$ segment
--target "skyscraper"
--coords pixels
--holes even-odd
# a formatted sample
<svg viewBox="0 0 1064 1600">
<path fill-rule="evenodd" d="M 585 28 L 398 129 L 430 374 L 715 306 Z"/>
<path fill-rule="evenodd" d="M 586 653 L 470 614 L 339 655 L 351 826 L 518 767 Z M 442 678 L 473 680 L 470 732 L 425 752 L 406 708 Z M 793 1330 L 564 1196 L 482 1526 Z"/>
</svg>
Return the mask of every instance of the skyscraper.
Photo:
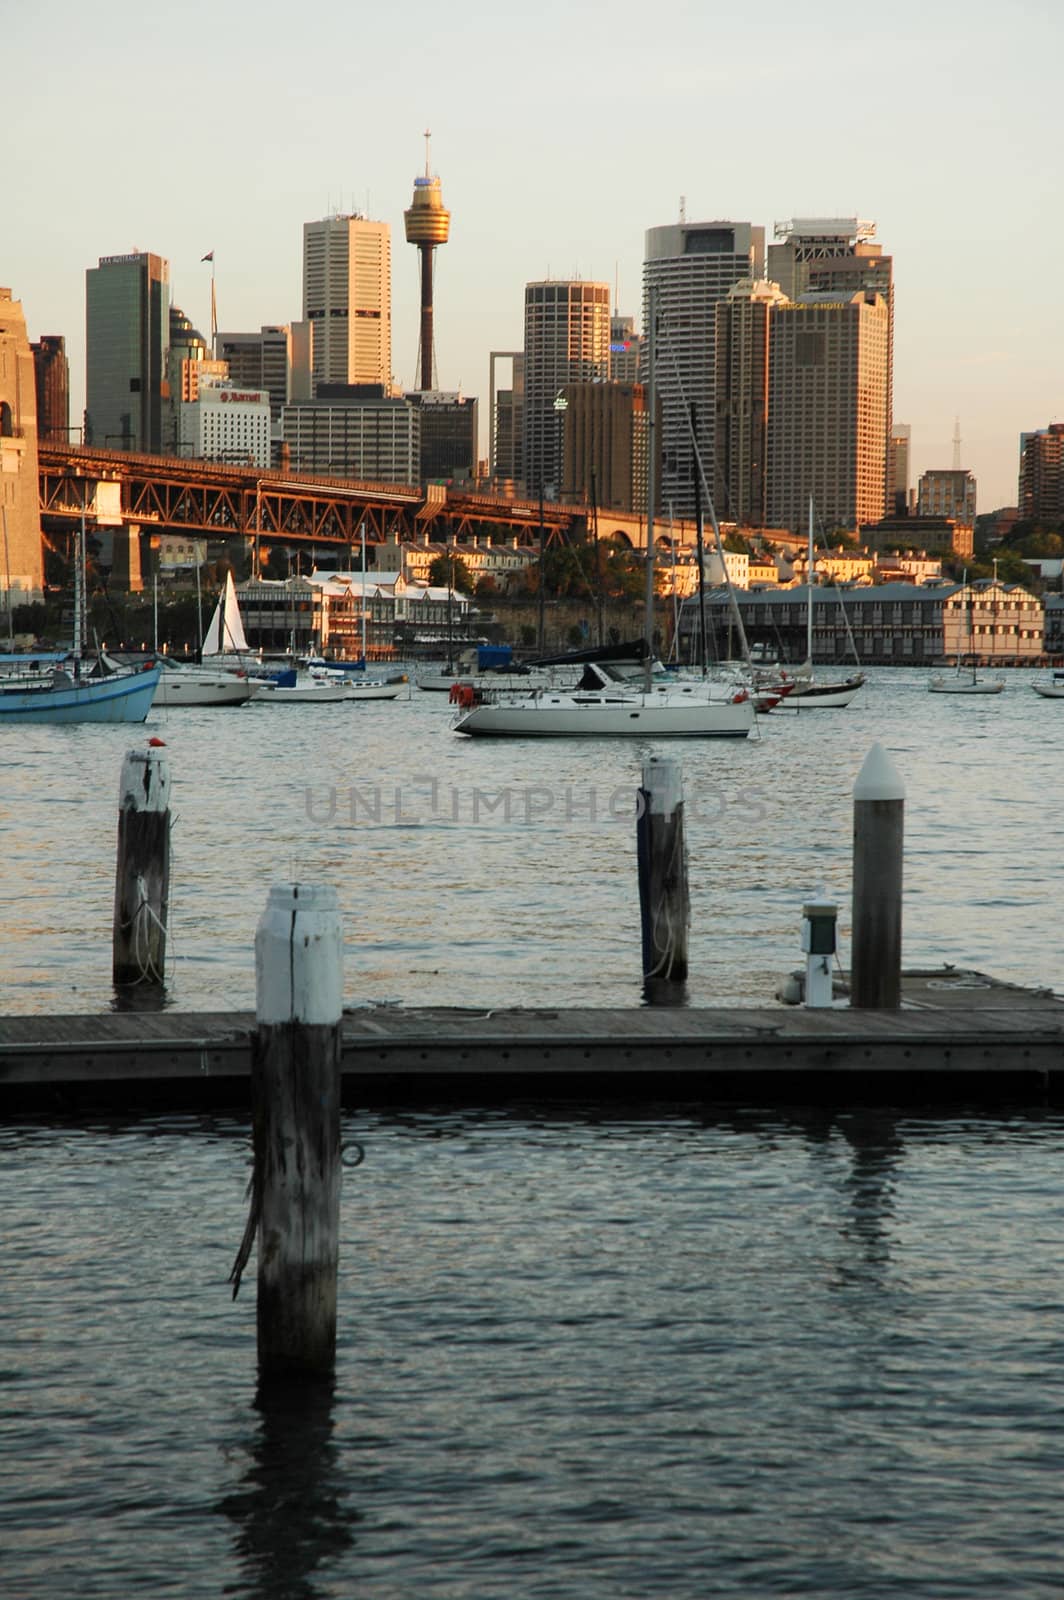
<svg viewBox="0 0 1064 1600">
<path fill-rule="evenodd" d="M 662 423 L 659 509 L 671 507 L 675 516 L 691 516 L 694 510 L 689 406 L 695 403 L 698 453 L 708 487 L 716 505 L 721 489 L 715 470 L 715 309 L 739 280 L 764 276 L 764 228 L 724 221 L 683 223 L 648 229 L 644 270 L 644 346 L 651 332 L 647 320 L 650 287 L 657 289 L 658 321 L 654 342 L 655 384 L 660 399 Z"/>
<path fill-rule="evenodd" d="M 303 281 L 303 317 L 313 325 L 313 383 L 382 384 L 389 389 L 392 381 L 390 225 L 351 213 L 304 224 Z"/>
<path fill-rule="evenodd" d="M 719 517 L 757 528 L 766 526 L 767 425 L 769 408 L 770 334 L 772 309 L 786 300 L 777 284 L 745 279 L 734 286 L 716 310 L 716 472 L 719 489 L 714 505 Z"/>
<path fill-rule="evenodd" d="M 879 521 L 883 512 L 888 427 L 886 374 L 889 342 L 889 315 L 885 299 L 872 291 L 859 291 L 844 299 L 831 292 L 802 294 L 798 299 L 773 306 L 770 315 L 770 340 L 766 515 L 769 524 L 801 531 L 806 527 L 810 496 L 824 529 L 855 532 L 859 524 Z"/>
<path fill-rule="evenodd" d="M 525 285 L 523 476 L 528 494 L 560 499 L 565 493 L 562 446 L 565 408 L 563 391 L 568 384 L 608 380 L 610 368 L 610 289 L 606 282 L 542 281 Z"/>
<path fill-rule="evenodd" d="M 65 351 L 65 338 L 60 335 L 45 335 L 31 345 L 33 357 L 36 391 L 38 438 L 41 444 L 67 444 L 69 440 L 69 365 Z"/>
<path fill-rule="evenodd" d="M 169 265 L 165 258 L 137 250 L 127 255 L 100 258 L 97 267 L 86 271 L 86 442 L 105 448 L 160 453 L 162 444 L 170 302 Z"/>
<path fill-rule="evenodd" d="M 806 292 L 832 293 L 840 303 L 858 292 L 879 294 L 887 308 L 887 359 L 883 378 L 887 424 L 884 463 L 884 510 L 887 515 L 894 514 L 888 457 L 892 423 L 893 381 L 894 308 L 892 257 L 882 253 L 882 246 L 874 241 L 876 223 L 852 218 L 801 218 L 775 224 L 775 243 L 768 247 L 766 271 L 770 279 L 778 282 L 789 299 L 794 300 Z"/>
</svg>

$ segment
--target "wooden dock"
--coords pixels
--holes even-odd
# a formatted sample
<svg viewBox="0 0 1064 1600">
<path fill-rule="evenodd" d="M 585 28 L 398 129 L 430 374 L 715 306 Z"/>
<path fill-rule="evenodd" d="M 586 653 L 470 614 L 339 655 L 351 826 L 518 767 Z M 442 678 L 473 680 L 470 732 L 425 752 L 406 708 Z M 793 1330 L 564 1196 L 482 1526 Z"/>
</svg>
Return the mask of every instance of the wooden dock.
<svg viewBox="0 0 1064 1600">
<path fill-rule="evenodd" d="M 900 1011 L 792 1007 L 587 1009 L 348 1008 L 343 1017 L 343 1096 L 347 1106 L 524 1104 L 576 1099 L 594 1103 L 741 1102 L 753 1105 L 868 1102 L 903 1103 L 1010 1101 L 1045 1104 L 1064 1100 L 1064 1000 L 1049 992 L 1023 989 L 971 971 L 943 968 L 905 973 Z M 0 1115 L 86 1110 L 249 1108 L 251 1041 L 256 1024 L 252 1013 L 186 1013 L 167 1011 L 0 1017 Z"/>
</svg>

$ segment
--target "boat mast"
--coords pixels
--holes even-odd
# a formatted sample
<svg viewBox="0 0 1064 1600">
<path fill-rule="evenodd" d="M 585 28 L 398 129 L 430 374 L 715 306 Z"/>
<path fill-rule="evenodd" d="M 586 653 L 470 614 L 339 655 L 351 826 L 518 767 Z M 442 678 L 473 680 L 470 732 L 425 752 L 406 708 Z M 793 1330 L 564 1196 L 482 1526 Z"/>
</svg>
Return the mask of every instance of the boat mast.
<svg viewBox="0 0 1064 1600">
<path fill-rule="evenodd" d="M 807 578 L 808 591 L 807 598 L 807 663 L 811 671 L 813 663 L 813 589 L 814 567 L 814 504 L 812 494 L 809 498 L 808 525 Z"/>
<path fill-rule="evenodd" d="M 692 451 L 692 467 L 696 528 L 696 549 L 698 565 L 698 584 L 701 669 L 703 678 L 707 676 L 708 660 L 705 602 L 705 568 L 704 529 L 701 490 L 701 475 L 697 452 Z M 693 401 L 690 406 L 690 420 L 692 443 L 696 438 L 696 407 Z"/>
<path fill-rule="evenodd" d="M 364 519 L 361 524 L 361 560 L 362 582 L 361 629 L 361 652 L 363 668 L 365 668 L 367 658 L 366 589 L 366 548 L 365 525 Z"/>
<path fill-rule="evenodd" d="M 657 488 L 656 374 L 655 369 L 658 305 L 658 291 L 656 283 L 648 287 L 647 364 L 647 483 L 645 632 L 646 658 L 644 664 L 644 691 L 650 693 L 652 676 L 654 576 L 654 517 Z"/>
<path fill-rule="evenodd" d="M 86 502 L 87 484 L 83 479 L 82 487 L 80 520 L 75 543 L 74 584 L 73 651 L 74 657 L 80 659 L 82 653 L 84 628 L 84 557 L 86 533 Z"/>
</svg>

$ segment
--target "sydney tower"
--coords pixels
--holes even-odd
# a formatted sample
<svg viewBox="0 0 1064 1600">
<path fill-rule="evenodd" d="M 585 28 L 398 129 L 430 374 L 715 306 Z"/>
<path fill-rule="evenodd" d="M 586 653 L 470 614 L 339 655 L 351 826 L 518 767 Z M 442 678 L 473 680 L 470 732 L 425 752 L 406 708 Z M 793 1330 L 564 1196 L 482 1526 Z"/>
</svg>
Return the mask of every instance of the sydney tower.
<svg viewBox="0 0 1064 1600">
<path fill-rule="evenodd" d="M 426 175 L 415 178 L 412 204 L 404 213 L 406 240 L 418 246 L 421 259 L 421 307 L 419 345 L 420 389 L 425 391 L 433 389 L 433 254 L 436 246 L 448 242 L 450 214 L 443 205 L 439 177 L 430 176 L 428 150 L 430 134 L 426 130 Z"/>
</svg>

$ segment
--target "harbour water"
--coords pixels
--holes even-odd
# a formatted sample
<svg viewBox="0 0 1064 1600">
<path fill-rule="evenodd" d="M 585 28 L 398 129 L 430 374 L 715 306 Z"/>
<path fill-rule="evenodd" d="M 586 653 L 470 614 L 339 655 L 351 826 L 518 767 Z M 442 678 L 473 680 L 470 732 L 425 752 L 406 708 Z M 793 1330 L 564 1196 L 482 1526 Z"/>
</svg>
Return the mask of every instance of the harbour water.
<svg viewBox="0 0 1064 1600">
<path fill-rule="evenodd" d="M 1059 1593 L 1064 1541 L 1058 1510 L 1064 1400 L 1064 1116 L 1035 1107 L 981 1114 L 662 1107 L 353 1114 L 344 1123 L 366 1160 L 343 1179 L 338 1373 L 330 1395 L 256 1396 L 253 1270 L 235 1302 L 226 1281 L 244 1223 L 251 1138 L 240 1119 L 25 1121 L 0 1126 L 5 1266 L 0 1306 L 0 1570 L 4 1594 L 24 1600 L 126 1596 L 400 1600 L 695 1600 L 702 1596 L 1038 1600 Z M 644 750 L 610 745 L 480 745 L 450 735 L 448 707 L 426 697 L 395 705 L 172 713 L 138 729 L 25 729 L 0 752 L 0 1001 L 6 1011 L 95 1011 L 108 1005 L 117 776 L 124 751 L 151 735 L 166 739 L 175 783 L 171 1004 L 185 1010 L 253 1005 L 253 931 L 270 883 L 288 875 L 336 884 L 345 916 L 347 1002 L 551 1005 L 640 1003 L 632 807 Z M 921 673 L 880 671 L 849 710 L 766 718 L 757 742 L 670 748 L 684 765 L 692 887 L 692 1004 L 765 1003 L 798 954 L 801 900 L 822 885 L 839 899 L 845 947 L 853 780 L 871 744 L 883 743 L 907 785 L 905 964 L 952 962 L 1055 988 L 1062 714 L 1014 672 L 1005 695 L 976 703 L 928 695 Z"/>
<path fill-rule="evenodd" d="M 1010 672 L 1004 695 L 976 699 L 928 694 L 921 671 L 879 669 L 850 708 L 760 718 L 757 739 L 646 745 L 607 741 L 478 741 L 454 735 L 445 696 L 419 694 L 397 703 L 154 712 L 145 728 L 35 728 L 0 732 L 0 1007 L 7 1011 L 96 1011 L 110 1005 L 110 947 L 118 780 L 124 752 L 152 735 L 166 739 L 172 776 L 173 854 L 168 1002 L 181 1010 L 250 1008 L 254 1001 L 253 937 L 270 883 L 289 876 L 336 885 L 346 927 L 346 1001 L 486 1005 L 640 1004 L 641 995 L 634 810 L 642 760 L 656 749 L 683 762 L 692 905 L 690 998 L 693 1004 L 768 1003 L 782 975 L 800 964 L 801 906 L 821 888 L 839 901 L 842 960 L 848 948 L 853 781 L 872 743 L 883 743 L 906 786 L 905 963 L 975 965 L 1020 982 L 1057 987 L 1061 965 L 1053 934 L 1064 851 L 1064 821 L 1055 802 L 1064 772 L 1062 706 L 1030 692 L 1032 673 Z"/>
</svg>

